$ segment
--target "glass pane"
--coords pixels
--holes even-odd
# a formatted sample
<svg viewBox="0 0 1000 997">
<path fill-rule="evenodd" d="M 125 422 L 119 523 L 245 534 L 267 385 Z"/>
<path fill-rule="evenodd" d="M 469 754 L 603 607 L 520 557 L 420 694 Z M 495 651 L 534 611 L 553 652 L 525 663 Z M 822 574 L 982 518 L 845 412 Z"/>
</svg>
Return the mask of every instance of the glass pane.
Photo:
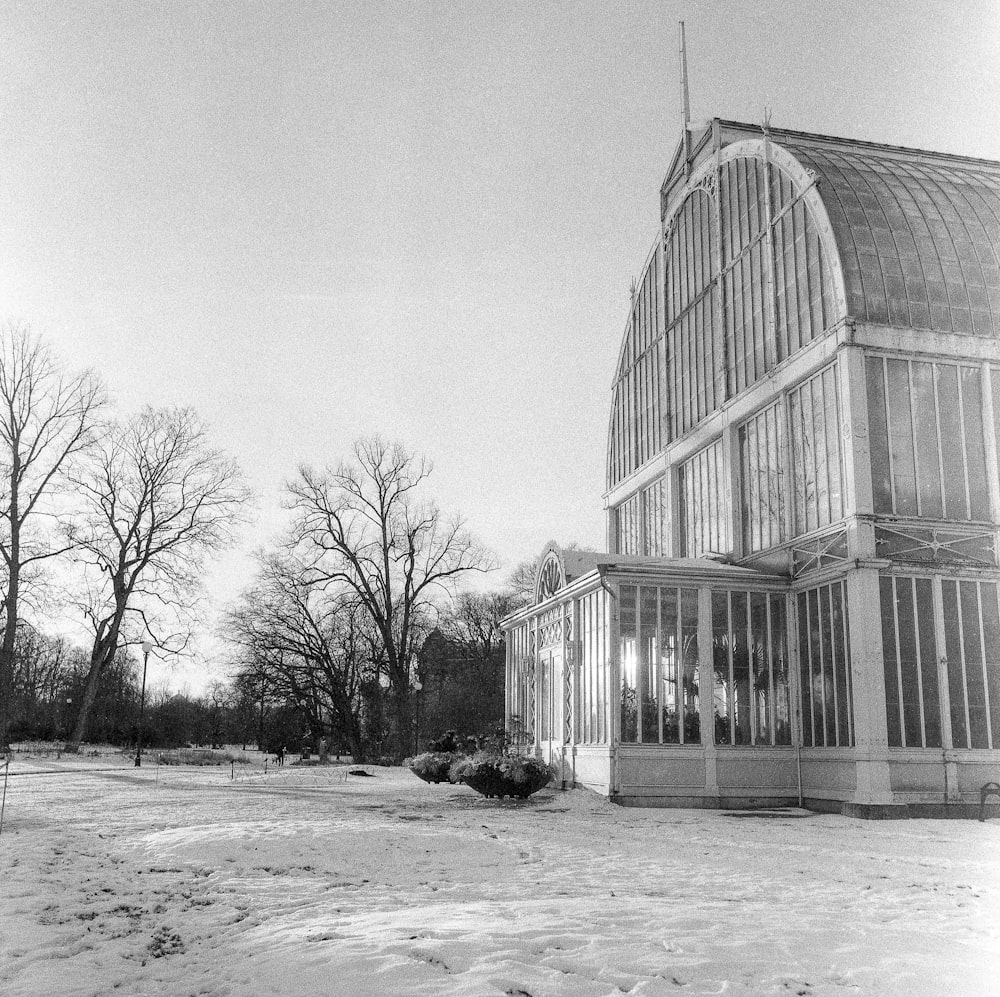
<svg viewBox="0 0 1000 997">
<path fill-rule="evenodd" d="M 918 667 L 915 612 L 912 579 L 899 577 L 896 581 L 897 596 L 898 636 L 904 741 L 906 747 L 922 747 L 922 741 L 920 711 L 920 699 L 921 693 Z"/>
<path fill-rule="evenodd" d="M 660 593 L 661 637 L 660 654 L 662 691 L 661 696 L 663 737 L 664 743 L 679 743 L 679 718 L 681 705 L 679 695 L 680 646 L 678 630 L 678 609 L 677 590 L 673 588 L 661 588 Z"/>
<path fill-rule="evenodd" d="M 934 614 L 932 584 L 930 579 L 920 578 L 916 580 L 916 610 L 921 668 L 921 680 L 923 692 L 923 708 L 925 743 L 925 747 L 941 747 L 941 725 L 937 667 L 938 661 L 934 623 Z"/>
<path fill-rule="evenodd" d="M 684 743 L 700 743 L 698 645 L 698 589 L 681 589 L 681 640 L 682 646 L 684 721 Z"/>
<path fill-rule="evenodd" d="M 943 512 L 934 383 L 932 363 L 914 362 L 912 367 L 918 491 L 920 502 L 920 515 L 929 517 L 942 518 Z"/>
<path fill-rule="evenodd" d="M 623 585 L 620 592 L 619 609 L 620 615 L 621 693 L 621 739 L 623 743 L 633 743 L 637 740 L 638 730 L 637 673 L 637 586 Z"/>
<path fill-rule="evenodd" d="M 988 721 L 986 709 L 978 593 L 978 584 L 962 581 L 960 586 L 962 630 L 964 649 L 971 748 L 989 748 Z"/>
<path fill-rule="evenodd" d="M 771 680 L 769 665 L 767 611 L 767 596 L 763 593 L 752 593 L 750 597 L 750 634 L 753 743 L 758 744 L 770 744 L 772 740 Z"/>
<path fill-rule="evenodd" d="M 899 680 L 897 676 L 896 648 L 895 579 L 883 577 L 879 579 L 879 595 L 882 611 L 882 665 L 885 678 L 885 720 L 889 733 L 889 748 L 897 748 L 902 746 L 902 728 L 899 721 Z"/>
<path fill-rule="evenodd" d="M 810 661 L 810 625 L 806 593 L 800 593 L 798 599 L 800 680 L 802 721 L 802 732 L 803 746 L 810 747 L 815 745 L 812 720 L 812 687 Z"/>
<path fill-rule="evenodd" d="M 549 740 L 551 736 L 550 725 L 550 701 L 551 695 L 549 662 L 546 657 L 540 662 L 539 677 L 539 711 L 540 723 L 539 736 L 541 740 Z"/>
<path fill-rule="evenodd" d="M 821 625 L 825 737 L 827 746 L 837 746 L 837 717 L 833 646 L 833 625 L 830 601 L 832 586 L 825 586 L 819 590 L 819 604 Z"/>
<path fill-rule="evenodd" d="M 791 721 L 788 666 L 788 658 L 786 648 L 786 605 L 784 596 L 775 595 L 770 598 L 771 612 L 771 666 L 773 678 L 774 700 L 774 744 L 791 745 Z"/>
<path fill-rule="evenodd" d="M 836 687 L 837 715 L 837 744 L 842 747 L 851 745 L 850 718 L 851 714 L 849 668 L 849 661 L 845 636 L 845 609 L 846 595 L 844 583 L 835 583 L 831 588 L 832 639 L 834 654 L 834 664 Z"/>
<path fill-rule="evenodd" d="M 881 358 L 866 358 L 867 395 L 870 437 L 870 452 L 874 502 L 875 512 L 892 512 L 892 505 L 887 421 L 883 376 L 883 362 Z"/>
<path fill-rule="evenodd" d="M 640 590 L 640 600 L 638 682 L 638 693 L 641 709 L 638 739 L 645 743 L 659 743 L 659 712 L 657 702 L 657 683 L 655 671 L 656 657 L 657 599 L 657 588 L 644 585 Z"/>
<path fill-rule="evenodd" d="M 966 700 L 962 658 L 961 631 L 958 603 L 958 586 L 956 582 L 944 580 L 942 584 L 943 610 L 946 647 L 945 651 L 948 664 L 948 676 L 953 746 L 961 748 L 969 747 L 968 729 L 966 721 Z"/>
<path fill-rule="evenodd" d="M 959 406 L 959 393 L 957 369 L 950 365 L 935 365 L 935 373 L 941 438 L 944 442 L 942 449 L 946 518 L 968 519 L 965 482 L 965 471 L 961 444 L 962 430 Z"/>
<path fill-rule="evenodd" d="M 981 377 L 979 368 L 961 367 L 963 416 L 970 505 L 970 518 L 977 520 L 989 520 L 989 500 L 986 476 Z"/>
<path fill-rule="evenodd" d="M 986 654 L 986 670 L 989 699 L 989 709 L 993 748 L 1000 746 L 1000 614 L 998 614 L 997 585 L 992 583 L 981 583 L 981 590 L 984 642 Z"/>
<path fill-rule="evenodd" d="M 729 594 L 724 591 L 713 591 L 712 596 L 713 653 L 714 686 L 713 705 L 715 744 L 726 745 L 732 743 L 732 727 L 731 660 L 732 644 L 730 636 L 729 611 Z"/>
<path fill-rule="evenodd" d="M 732 592 L 731 597 L 732 629 L 733 689 L 733 744 L 750 744 L 752 739 L 750 725 L 750 660 L 748 638 L 747 592 Z"/>
<path fill-rule="evenodd" d="M 886 380 L 888 395 L 888 406 L 893 485 L 895 489 L 895 512 L 900 515 L 917 515 L 915 471 L 909 385 L 909 366 L 906 361 L 890 359 L 886 361 Z"/>
</svg>

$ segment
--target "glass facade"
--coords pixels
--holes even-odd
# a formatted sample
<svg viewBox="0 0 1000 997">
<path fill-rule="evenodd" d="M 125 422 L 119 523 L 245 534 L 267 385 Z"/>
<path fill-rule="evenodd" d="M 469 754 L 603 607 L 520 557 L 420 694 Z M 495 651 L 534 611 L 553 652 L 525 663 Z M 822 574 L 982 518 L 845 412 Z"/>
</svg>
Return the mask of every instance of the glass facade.
<svg viewBox="0 0 1000 997">
<path fill-rule="evenodd" d="M 797 595 L 802 728 L 802 745 L 808 747 L 845 747 L 854 745 L 851 695 L 850 654 L 846 585 L 842 580 L 802 592 Z"/>
<path fill-rule="evenodd" d="M 763 410 L 739 427 L 738 432 L 742 486 L 742 526 L 744 543 L 748 551 L 760 551 L 780 543 L 785 539 L 785 487 L 783 449 L 782 411 L 780 404 L 776 403 Z"/>
<path fill-rule="evenodd" d="M 836 323 L 831 267 L 803 191 L 776 165 L 755 155 L 730 157 L 693 188 L 669 221 L 662 248 L 653 252 L 639 287 L 623 343 L 613 392 L 608 465 L 608 486 L 617 484 L 721 406 Z M 662 309 L 654 299 L 662 292 Z"/>
<path fill-rule="evenodd" d="M 717 440 L 678 467 L 680 535 L 680 557 L 698 557 L 708 552 L 727 553 L 732 550 L 731 503 L 725 470 L 724 453 L 721 440 Z"/>
<path fill-rule="evenodd" d="M 650 258 L 635 294 L 623 342 L 614 386 L 608 460 L 608 481 L 618 482 L 643 465 L 661 450 L 668 437 L 662 319 L 661 254 L 658 248 Z"/>
<path fill-rule="evenodd" d="M 984 434 L 982 373 L 979 367 L 877 356 L 869 356 L 866 365 L 872 475 L 875 511 L 902 516 L 981 521 L 990 519 Z"/>
<path fill-rule="evenodd" d="M 621 585 L 619 598 L 621 743 L 668 744 L 700 744 L 698 621 L 698 590 L 691 588 Z"/>
<path fill-rule="evenodd" d="M 797 536 L 830 525 L 843 517 L 845 510 L 843 483 L 843 448 L 840 430 L 841 414 L 837 368 L 833 364 L 788 392 L 790 435 L 789 460 L 792 484 L 793 535 Z"/>
<path fill-rule="evenodd" d="M 1000 746 L 1000 369 L 991 345 L 1000 329 L 1000 165 L 774 131 L 717 121 L 697 139 L 688 168 L 679 158 L 661 190 L 663 230 L 635 287 L 615 375 L 608 445 L 609 556 L 591 582 L 567 581 L 566 628 L 556 643 L 549 623 L 516 632 L 509 702 L 555 743 L 603 746 L 574 756 L 595 786 L 623 797 L 704 794 L 793 797 L 796 789 L 827 799 L 891 798 L 903 802 L 967 799 L 974 784 Z M 811 749 L 797 768 L 792 743 Z M 719 745 L 699 758 L 695 746 Z"/>
<path fill-rule="evenodd" d="M 615 536 L 616 552 L 629 555 L 662 556 L 666 553 L 666 522 L 668 513 L 665 480 L 661 478 L 617 506 L 615 510 Z"/>
<path fill-rule="evenodd" d="M 952 741 L 955 748 L 1000 748 L 1000 614 L 998 610 L 998 585 L 994 582 L 944 579 L 942 583 L 942 593 Z"/>
<path fill-rule="evenodd" d="M 578 602 L 579 614 L 579 668 L 574 720 L 577 744 L 606 744 L 610 739 L 609 692 L 609 654 L 608 597 L 605 590 L 601 589 L 582 597 Z"/>
<path fill-rule="evenodd" d="M 713 635 L 715 743 L 721 745 L 791 745 L 791 727 L 788 664 L 786 646 L 785 596 L 743 591 L 714 591 L 712 595 L 712 627 Z"/>
<path fill-rule="evenodd" d="M 888 743 L 890 747 L 938 747 L 942 746 L 937 667 L 938 657 L 934 621 L 933 588 L 930 578 L 881 577 L 880 588 Z"/>
</svg>

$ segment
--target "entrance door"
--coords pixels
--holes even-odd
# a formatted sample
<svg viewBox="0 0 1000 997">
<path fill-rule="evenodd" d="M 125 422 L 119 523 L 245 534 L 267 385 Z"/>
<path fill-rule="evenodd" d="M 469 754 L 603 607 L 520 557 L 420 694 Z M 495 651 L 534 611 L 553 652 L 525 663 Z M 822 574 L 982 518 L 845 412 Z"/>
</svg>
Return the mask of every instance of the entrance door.
<svg viewBox="0 0 1000 997">
<path fill-rule="evenodd" d="M 539 739 L 545 745 L 548 761 L 552 763 L 562 743 L 562 654 L 561 649 L 552 649 L 542 653 L 540 681 L 540 726 Z"/>
</svg>

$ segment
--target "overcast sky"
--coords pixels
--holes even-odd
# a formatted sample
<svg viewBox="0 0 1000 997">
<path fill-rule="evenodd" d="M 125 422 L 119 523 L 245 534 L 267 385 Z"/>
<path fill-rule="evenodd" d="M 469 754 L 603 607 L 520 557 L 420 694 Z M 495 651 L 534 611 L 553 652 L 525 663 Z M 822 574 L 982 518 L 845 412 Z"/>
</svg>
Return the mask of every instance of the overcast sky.
<svg viewBox="0 0 1000 997">
<path fill-rule="evenodd" d="M 250 579 L 246 553 L 281 527 L 280 487 L 300 462 L 335 463 L 361 435 L 378 432 L 434 459 L 431 491 L 447 512 L 459 512 L 508 569 L 552 539 L 604 548 L 602 497 L 611 377 L 626 316 L 630 278 L 638 274 L 658 227 L 658 189 L 679 134 L 677 21 L 686 20 L 692 115 L 759 122 L 767 105 L 777 126 L 1000 159 L 1000 1 L 792 2 L 366 2 L 5 2 L 0 12 L 0 319 L 30 323 L 72 364 L 99 370 L 123 413 L 144 405 L 193 405 L 212 425 L 216 443 L 238 457 L 260 498 L 259 526 L 211 574 L 213 597 L 224 604 Z"/>
</svg>

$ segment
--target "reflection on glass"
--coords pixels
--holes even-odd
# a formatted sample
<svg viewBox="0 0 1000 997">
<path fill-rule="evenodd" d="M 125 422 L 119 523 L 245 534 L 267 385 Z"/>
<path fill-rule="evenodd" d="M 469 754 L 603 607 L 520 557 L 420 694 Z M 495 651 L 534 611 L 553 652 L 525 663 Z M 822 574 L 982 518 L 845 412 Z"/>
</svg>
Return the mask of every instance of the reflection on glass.
<svg viewBox="0 0 1000 997">
<path fill-rule="evenodd" d="M 680 738 L 679 721 L 681 705 L 679 693 L 680 657 L 680 646 L 678 636 L 678 607 L 677 588 L 660 588 L 660 617 L 661 621 L 660 660 L 662 691 L 661 698 L 663 743 L 677 744 Z"/>
<path fill-rule="evenodd" d="M 682 685 L 684 712 L 684 743 L 699 743 L 701 739 L 699 708 L 698 626 L 698 593 L 696 589 L 680 589 L 681 614 L 681 628 L 680 639 L 682 651 L 683 670 Z"/>
<path fill-rule="evenodd" d="M 638 738 L 637 661 L 637 593 L 636 586 L 622 585 L 620 591 L 619 607 L 621 682 L 621 739 L 623 743 L 635 743 Z"/>
</svg>

